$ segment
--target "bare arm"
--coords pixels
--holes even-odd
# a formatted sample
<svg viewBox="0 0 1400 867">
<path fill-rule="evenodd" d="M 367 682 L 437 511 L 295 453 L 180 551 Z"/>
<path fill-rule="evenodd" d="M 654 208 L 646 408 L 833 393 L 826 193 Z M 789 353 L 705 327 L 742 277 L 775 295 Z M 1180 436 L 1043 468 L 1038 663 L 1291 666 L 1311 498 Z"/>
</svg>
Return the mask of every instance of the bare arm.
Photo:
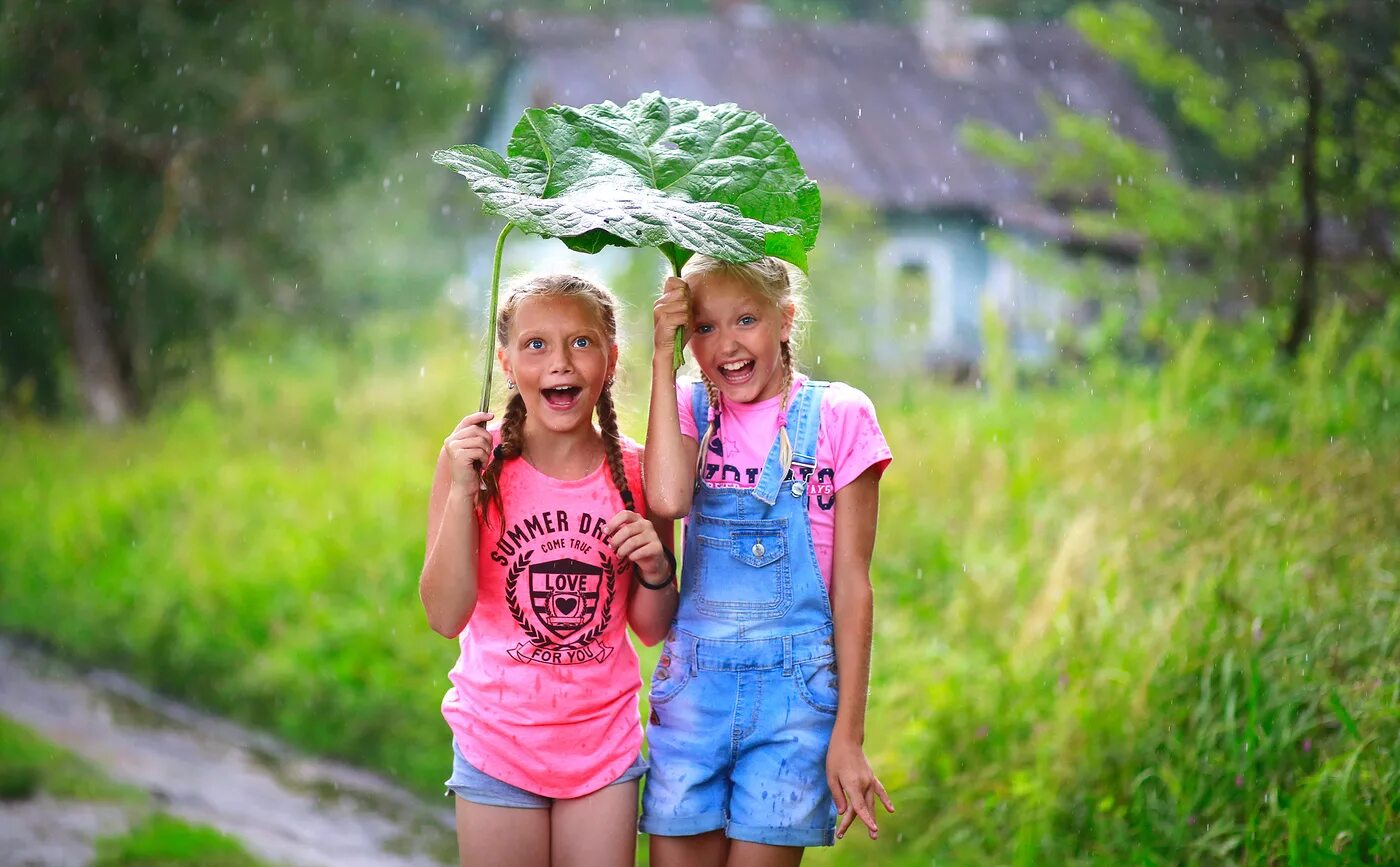
<svg viewBox="0 0 1400 867">
<path fill-rule="evenodd" d="M 837 834 L 841 837 L 857 815 L 864 822 L 872 839 L 878 835 L 873 803 L 877 796 L 891 813 L 893 806 L 867 760 L 863 749 L 870 667 L 873 615 L 873 592 L 869 575 L 878 518 L 879 482 L 878 469 L 873 466 L 836 493 L 835 537 L 831 597 L 833 612 L 838 683 L 838 710 L 827 761 L 828 780 L 841 818 Z"/>
<path fill-rule="evenodd" d="M 479 529 L 475 508 L 480 482 L 475 466 L 486 463 L 492 439 L 483 427 L 491 413 L 478 413 L 466 417 L 446 440 L 438 459 L 430 498 L 424 563 L 419 582 L 419 593 L 430 627 L 448 639 L 458 636 L 469 621 L 477 600 L 477 561 Z"/>
<path fill-rule="evenodd" d="M 652 365 L 652 382 L 645 454 L 645 483 L 647 500 L 654 515 L 668 519 L 678 519 L 686 516 L 690 510 L 699 446 L 697 442 L 681 433 L 672 364 L 676 328 L 690 326 L 688 287 L 682 280 L 672 277 L 667 280 L 662 294 L 654 306 L 654 353 Z"/>
</svg>

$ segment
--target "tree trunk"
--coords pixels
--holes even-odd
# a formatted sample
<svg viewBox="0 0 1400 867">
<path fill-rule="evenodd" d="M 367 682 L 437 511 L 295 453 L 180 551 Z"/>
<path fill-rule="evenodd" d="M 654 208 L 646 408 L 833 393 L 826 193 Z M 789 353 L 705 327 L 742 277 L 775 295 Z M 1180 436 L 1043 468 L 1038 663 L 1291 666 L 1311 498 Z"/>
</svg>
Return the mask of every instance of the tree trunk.
<svg viewBox="0 0 1400 867">
<path fill-rule="evenodd" d="M 104 425 L 116 425 L 132 417 L 138 410 L 138 402 L 106 280 L 106 276 L 94 260 L 83 200 L 83 179 L 77 170 L 66 166 L 50 200 L 51 211 L 42 242 L 44 265 L 69 346 L 79 389 L 88 417 Z"/>
<path fill-rule="evenodd" d="M 1284 13 L 1261 3 L 1256 9 L 1265 22 L 1282 35 L 1295 51 L 1304 75 L 1307 98 L 1307 110 L 1299 171 L 1304 219 L 1300 248 L 1300 283 L 1294 302 L 1289 331 L 1281 346 L 1284 353 L 1295 358 L 1311 329 L 1317 306 L 1317 266 L 1319 255 L 1320 213 L 1317 162 L 1320 117 L 1323 97 L 1321 77 L 1314 57 L 1310 49 L 1289 23 Z"/>
</svg>

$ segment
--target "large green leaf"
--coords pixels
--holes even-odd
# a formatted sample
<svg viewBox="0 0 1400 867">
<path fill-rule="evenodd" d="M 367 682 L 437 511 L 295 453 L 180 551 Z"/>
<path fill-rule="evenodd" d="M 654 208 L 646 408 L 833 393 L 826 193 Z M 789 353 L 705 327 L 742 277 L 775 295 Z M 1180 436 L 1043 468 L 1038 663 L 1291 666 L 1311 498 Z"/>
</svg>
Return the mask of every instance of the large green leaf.
<svg viewBox="0 0 1400 867">
<path fill-rule="evenodd" d="M 814 245 L 820 222 L 820 196 L 816 184 L 807 178 L 792 148 L 774 126 L 755 113 L 730 104 L 711 106 L 692 100 L 666 98 L 653 91 L 620 107 L 612 102 L 584 106 L 526 110 L 511 136 L 506 158 L 478 145 L 465 145 L 435 153 L 434 160 L 466 176 L 488 213 L 500 215 L 525 232 L 561 239 L 573 249 L 592 253 L 608 245 L 661 247 L 677 268 L 695 251 L 738 263 L 770 254 L 806 269 L 806 252 Z"/>
</svg>

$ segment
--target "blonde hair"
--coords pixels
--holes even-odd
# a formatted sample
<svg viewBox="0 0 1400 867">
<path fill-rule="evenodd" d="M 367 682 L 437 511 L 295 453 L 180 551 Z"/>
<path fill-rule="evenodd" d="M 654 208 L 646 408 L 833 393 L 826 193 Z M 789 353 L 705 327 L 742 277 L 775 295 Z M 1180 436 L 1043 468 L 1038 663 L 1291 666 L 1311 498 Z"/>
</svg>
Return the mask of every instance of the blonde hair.
<svg viewBox="0 0 1400 867">
<path fill-rule="evenodd" d="M 609 290 L 584 278 L 566 273 L 526 277 L 511 286 L 499 308 L 496 323 L 497 345 L 508 345 L 520 303 L 529 298 L 556 298 L 563 297 L 580 299 L 593 308 L 606 339 L 613 345 L 618 345 L 618 299 Z M 523 435 L 526 407 L 522 395 L 517 390 L 507 404 L 500 432 L 500 440 L 482 477 L 486 495 L 482 509 L 483 519 L 487 515 L 489 506 L 494 505 L 498 513 L 504 515 L 498 480 L 505 461 L 519 457 L 523 452 Z M 611 478 L 621 496 L 625 508 L 635 511 L 635 500 L 627 482 L 615 406 L 611 392 L 612 382 L 610 377 L 605 383 L 596 404 L 598 419 Z"/>
<path fill-rule="evenodd" d="M 686 280 L 715 274 L 739 281 L 783 312 L 791 305 L 793 317 L 788 339 L 781 343 L 780 352 L 784 371 L 780 415 L 783 421 L 780 431 L 781 444 L 780 458 L 785 469 L 791 459 L 791 447 L 786 428 L 786 411 L 796 372 L 795 348 L 799 345 L 802 329 L 807 319 L 805 300 L 806 279 L 798 269 L 784 261 L 771 256 L 747 263 L 733 263 L 702 254 L 696 254 L 690 258 L 682 269 L 681 278 Z M 708 396 L 709 412 L 697 459 L 697 476 L 701 472 L 709 446 L 717 427 L 720 394 L 716 385 L 701 371 L 700 375 Z"/>
</svg>

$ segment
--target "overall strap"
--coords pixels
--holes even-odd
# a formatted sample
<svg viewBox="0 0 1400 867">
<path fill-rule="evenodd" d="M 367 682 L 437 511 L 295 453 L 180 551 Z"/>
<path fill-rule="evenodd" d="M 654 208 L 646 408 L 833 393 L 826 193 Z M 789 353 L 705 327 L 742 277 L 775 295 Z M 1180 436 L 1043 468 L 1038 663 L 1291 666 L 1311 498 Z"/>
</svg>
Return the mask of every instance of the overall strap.
<svg viewBox="0 0 1400 867">
<path fill-rule="evenodd" d="M 703 380 L 695 379 L 691 391 L 691 399 L 693 418 L 699 435 L 702 439 L 709 422 L 709 408 L 708 394 Z"/>
<path fill-rule="evenodd" d="M 793 449 L 792 463 L 815 467 L 817 442 L 820 425 L 820 409 L 826 390 L 831 384 L 826 381 L 807 380 L 789 415 L 788 425 Z"/>
<path fill-rule="evenodd" d="M 776 501 L 779 489 L 788 472 L 789 465 L 795 463 L 815 467 L 816 430 L 819 424 L 819 408 L 828 383 L 808 380 L 802 383 L 786 412 L 779 416 L 779 431 L 752 495 L 767 505 L 773 505 Z M 789 445 L 791 450 L 787 455 L 785 445 Z"/>
<path fill-rule="evenodd" d="M 692 415 L 697 431 L 697 440 L 702 450 L 708 447 L 705 441 L 705 434 L 709 426 L 709 415 L 710 409 L 707 390 L 703 380 L 695 379 L 691 391 L 691 399 Z M 693 483 L 697 492 L 703 485 L 704 468 L 708 456 L 701 450 L 697 456 L 697 463 L 694 469 L 694 478 Z"/>
</svg>

